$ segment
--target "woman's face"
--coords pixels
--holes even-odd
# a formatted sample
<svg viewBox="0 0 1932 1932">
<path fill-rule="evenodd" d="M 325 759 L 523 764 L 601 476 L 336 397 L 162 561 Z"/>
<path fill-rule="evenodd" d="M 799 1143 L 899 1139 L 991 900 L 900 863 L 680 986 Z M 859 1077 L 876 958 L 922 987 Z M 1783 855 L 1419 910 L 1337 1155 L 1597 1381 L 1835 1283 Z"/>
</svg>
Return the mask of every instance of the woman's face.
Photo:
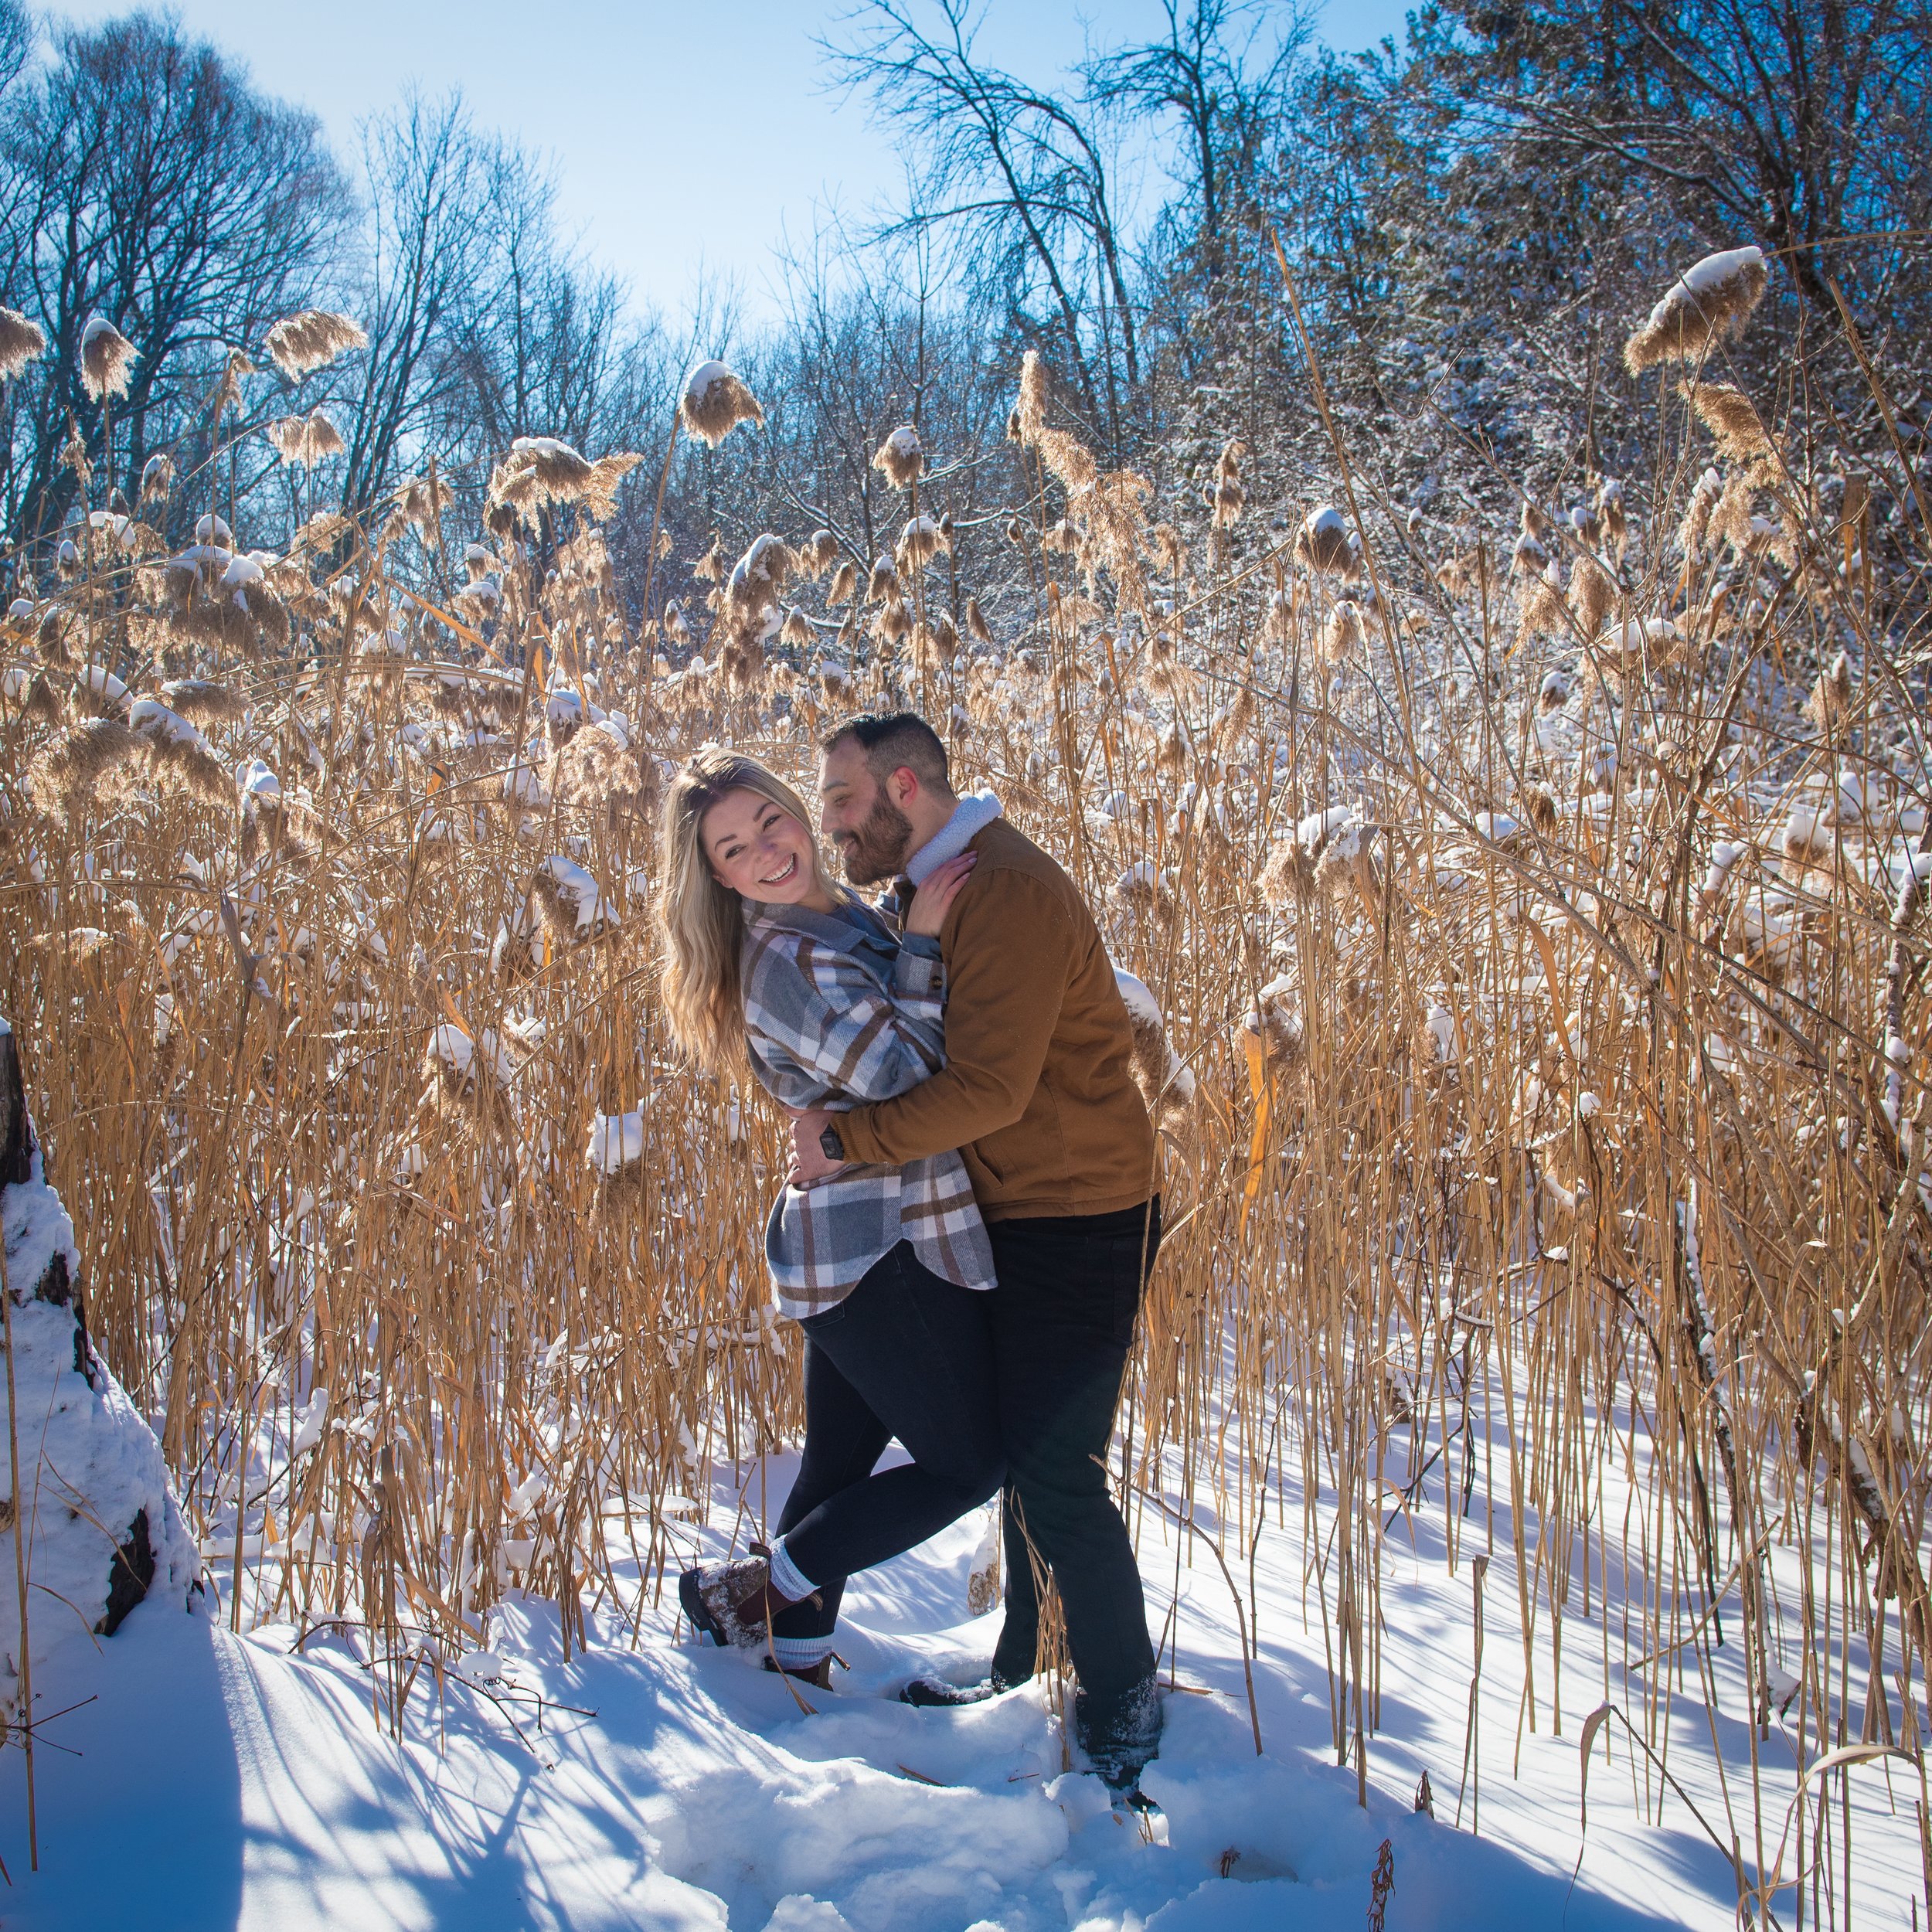
<svg viewBox="0 0 1932 1932">
<path fill-rule="evenodd" d="M 720 883 L 747 898 L 769 903 L 790 904 L 817 896 L 815 842 L 805 825 L 777 802 L 751 789 L 741 787 L 727 792 L 703 813 L 699 828 L 699 844 Z"/>
</svg>

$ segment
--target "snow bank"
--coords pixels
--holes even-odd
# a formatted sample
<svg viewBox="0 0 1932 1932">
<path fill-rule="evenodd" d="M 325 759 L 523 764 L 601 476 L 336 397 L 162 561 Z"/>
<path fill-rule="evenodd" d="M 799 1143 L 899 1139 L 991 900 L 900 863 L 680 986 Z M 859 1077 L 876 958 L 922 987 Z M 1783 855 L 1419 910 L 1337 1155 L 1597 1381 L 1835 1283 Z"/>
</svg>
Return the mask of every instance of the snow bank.
<svg viewBox="0 0 1932 1932">
<path fill-rule="evenodd" d="M 17 1442 L 22 1498 L 7 1498 L 0 1517 L 12 1532 L 19 1509 L 21 1553 L 26 1563 L 30 1662 L 42 1684 L 35 1702 L 46 1704 L 46 1668 L 63 1648 L 114 1631 L 143 1595 L 182 1607 L 199 1570 L 198 1554 L 168 1488 L 159 1444 L 93 1346 L 81 1315 L 79 1254 L 71 1220 L 43 1175 L 43 1158 L 26 1104 L 15 1038 L 0 1019 L 0 1238 L 3 1238 L 14 1412 L 0 1382 L 0 1415 Z M 0 1592 L 0 1704 L 14 1722 L 22 1690 L 19 1591 L 12 1579 Z M 0 1538 L 0 1555 L 11 1568 L 13 1535 Z"/>
</svg>

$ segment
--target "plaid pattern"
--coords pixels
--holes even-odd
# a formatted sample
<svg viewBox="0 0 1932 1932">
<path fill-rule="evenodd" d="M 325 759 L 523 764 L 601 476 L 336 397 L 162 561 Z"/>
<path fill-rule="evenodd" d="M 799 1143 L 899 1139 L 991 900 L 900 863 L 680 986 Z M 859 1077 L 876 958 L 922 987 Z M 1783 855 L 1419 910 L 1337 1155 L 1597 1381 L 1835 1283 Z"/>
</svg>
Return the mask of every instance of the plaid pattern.
<svg viewBox="0 0 1932 1932">
<path fill-rule="evenodd" d="M 842 917 L 748 901 L 742 977 L 750 1057 L 763 1084 L 784 1106 L 838 1110 L 898 1095 L 944 1066 L 944 968 L 935 940 L 914 937 L 903 942 L 868 908 L 855 904 Z M 930 1270 L 966 1288 L 989 1289 L 995 1281 L 990 1244 L 960 1154 L 950 1151 L 903 1165 L 854 1167 L 808 1189 L 784 1188 L 767 1225 L 766 1257 L 781 1311 L 797 1319 L 839 1302 L 871 1266 L 903 1239 Z"/>
</svg>

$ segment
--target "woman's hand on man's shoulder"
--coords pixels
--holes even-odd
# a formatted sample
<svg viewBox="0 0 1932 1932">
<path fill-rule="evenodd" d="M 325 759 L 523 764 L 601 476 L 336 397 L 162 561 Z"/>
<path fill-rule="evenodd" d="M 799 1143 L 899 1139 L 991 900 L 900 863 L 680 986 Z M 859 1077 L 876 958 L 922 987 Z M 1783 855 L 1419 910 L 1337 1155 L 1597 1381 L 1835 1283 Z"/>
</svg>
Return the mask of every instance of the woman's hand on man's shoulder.
<svg viewBox="0 0 1932 1932">
<path fill-rule="evenodd" d="M 978 854 L 968 850 L 944 862 L 917 888 L 905 917 L 904 930 L 908 936 L 937 937 L 940 931 L 947 913 L 978 862 Z"/>
</svg>

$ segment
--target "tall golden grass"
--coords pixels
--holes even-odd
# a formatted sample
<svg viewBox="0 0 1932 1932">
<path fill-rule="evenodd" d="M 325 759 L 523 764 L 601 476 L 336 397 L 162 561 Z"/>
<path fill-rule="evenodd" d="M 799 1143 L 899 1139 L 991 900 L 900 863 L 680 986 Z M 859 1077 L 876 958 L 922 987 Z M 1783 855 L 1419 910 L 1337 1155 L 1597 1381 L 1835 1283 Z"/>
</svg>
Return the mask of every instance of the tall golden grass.
<svg viewBox="0 0 1932 1932">
<path fill-rule="evenodd" d="M 710 664 L 674 670 L 660 624 L 624 609 L 587 519 L 539 579 L 513 488 L 454 599 L 391 573 L 393 532 L 321 520 L 256 572 L 90 541 L 80 567 L 6 620 L 0 760 L 0 995 L 20 1032 L 55 1179 L 84 1232 L 89 1325 L 163 1438 L 185 1505 L 227 1578 L 229 1617 L 363 1627 L 398 1710 L 427 1642 L 468 1648 L 512 1587 L 555 1600 L 570 1642 L 593 1603 L 643 1629 L 720 1470 L 797 1434 L 797 1339 L 768 1315 L 758 1237 L 782 1158 L 774 1111 L 683 1066 L 664 1032 L 645 918 L 659 764 L 719 737 L 805 776 L 818 732 L 855 704 L 916 699 L 947 732 L 964 784 L 990 784 L 1091 896 L 1116 958 L 1153 988 L 1186 1076 L 1143 1056 L 1165 1141 L 1169 1227 L 1122 1417 L 1117 1475 L 1135 1520 L 1163 1493 L 1213 1505 L 1212 1545 L 1256 1655 L 1254 1556 L 1261 1539 L 1300 1535 L 1329 1661 L 1335 1750 L 1366 1786 L 1380 1706 L 1384 1549 L 1406 1516 L 1436 1515 L 1452 1566 L 1485 1562 L 1506 1504 L 1532 1728 L 1583 1723 L 1553 1692 L 1566 1627 L 1605 1604 L 1614 1565 L 1629 1614 L 1600 1631 L 1606 1699 L 1666 1763 L 1669 1685 L 1741 1643 L 1756 1706 L 1750 1764 L 1730 1767 L 1727 1824 L 1741 1897 L 1835 1884 L 1825 1787 L 1801 1787 L 1794 1869 L 1755 1743 L 1781 1722 L 1808 1764 L 1851 1742 L 1896 1744 L 1923 1770 L 1928 1415 L 1923 891 L 1902 852 L 1925 845 L 1924 581 L 1932 526 L 1906 451 L 1884 434 L 1828 487 L 1796 379 L 1773 396 L 1665 386 L 1655 467 L 1448 530 L 1379 496 L 1366 453 L 1335 441 L 1332 501 L 1290 491 L 1250 448 L 1230 443 L 1182 524 L 1153 523 L 1146 478 L 1107 471 L 1054 416 L 1045 371 L 1029 359 L 1015 417 L 1020 624 L 992 624 L 923 514 L 908 456 L 909 536 L 868 594 L 886 616 L 836 676 L 768 655 L 770 596 L 716 581 Z M 1630 1467 L 1642 1507 L 1607 1520 L 1598 1470 Z M 1274 1500 L 1293 1458 L 1309 1519 L 1284 1523 Z M 171 679 L 178 731 L 135 706 Z M 211 796 L 199 742 L 238 781 Z"/>
</svg>

